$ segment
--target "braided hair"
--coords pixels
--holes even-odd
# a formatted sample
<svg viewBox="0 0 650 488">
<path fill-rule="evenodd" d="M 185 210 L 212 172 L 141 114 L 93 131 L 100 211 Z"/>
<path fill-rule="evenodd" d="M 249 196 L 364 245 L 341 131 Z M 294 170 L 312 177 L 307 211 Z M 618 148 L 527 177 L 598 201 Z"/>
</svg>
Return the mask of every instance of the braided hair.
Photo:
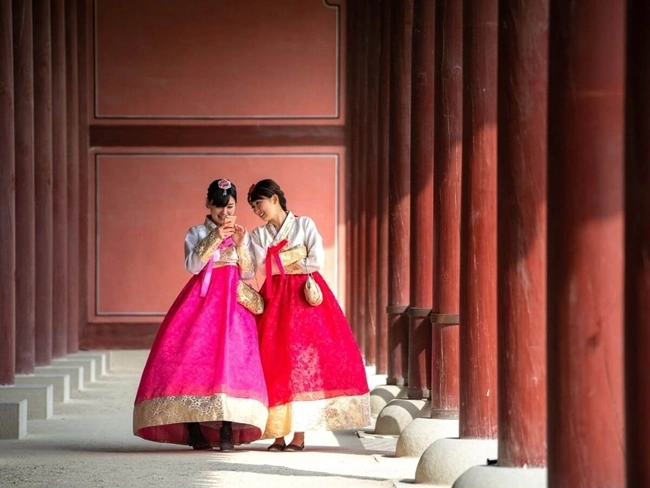
<svg viewBox="0 0 650 488">
<path fill-rule="evenodd" d="M 278 184 L 273 179 L 265 179 L 259 181 L 251 186 L 248 193 L 248 202 L 250 203 L 265 198 L 270 198 L 274 195 L 276 195 L 282 209 L 286 212 L 288 212 L 287 207 L 287 202 L 284 193 Z"/>
</svg>

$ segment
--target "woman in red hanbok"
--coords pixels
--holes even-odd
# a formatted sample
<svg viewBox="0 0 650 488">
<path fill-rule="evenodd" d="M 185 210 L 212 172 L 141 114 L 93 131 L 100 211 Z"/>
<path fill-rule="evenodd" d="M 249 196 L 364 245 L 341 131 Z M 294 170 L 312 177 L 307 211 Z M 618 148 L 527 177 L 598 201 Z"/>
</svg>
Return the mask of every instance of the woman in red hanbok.
<svg viewBox="0 0 650 488">
<path fill-rule="evenodd" d="M 233 450 L 235 444 L 248 443 L 260 438 L 267 422 L 267 393 L 260 359 L 255 315 L 237 302 L 237 286 L 240 280 L 252 278 L 255 267 L 249 250 L 250 237 L 244 228 L 233 223 L 237 196 L 236 187 L 227 179 L 213 181 L 209 188 L 206 205 L 210 211 L 203 224 L 190 228 L 185 238 L 185 268 L 194 275 L 179 294 L 163 321 L 152 347 L 143 373 L 135 401 L 133 425 L 135 435 L 151 441 L 190 445 L 197 449 L 210 449 L 213 444 L 225 452 Z"/>
<path fill-rule="evenodd" d="M 267 224 L 255 229 L 251 234 L 252 248 L 255 262 L 267 274 L 261 292 L 265 300 L 265 311 L 258 319 L 260 351 L 269 397 L 269 416 L 263 438 L 276 438 L 268 450 L 301 451 L 304 447 L 304 432 L 311 430 L 339 430 L 361 428 L 370 424 L 369 388 L 361 355 L 349 325 L 335 297 L 319 272 L 323 265 L 325 254 L 322 239 L 312 219 L 305 216 L 297 217 L 287 210 L 285 195 L 276 182 L 267 179 L 258 182 L 249 189 L 248 200 L 253 210 Z M 304 289 L 309 273 L 322 291 L 322 303 L 312 306 L 305 297 Z M 291 432 L 295 433 L 288 446 L 283 437 Z"/>
</svg>

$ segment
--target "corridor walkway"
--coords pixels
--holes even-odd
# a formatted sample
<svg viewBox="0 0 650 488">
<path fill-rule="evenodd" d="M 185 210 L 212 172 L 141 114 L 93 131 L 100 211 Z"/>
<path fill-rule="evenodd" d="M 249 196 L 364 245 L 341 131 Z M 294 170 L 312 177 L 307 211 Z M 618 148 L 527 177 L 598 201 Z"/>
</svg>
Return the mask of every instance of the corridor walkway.
<svg viewBox="0 0 650 488">
<path fill-rule="evenodd" d="M 322 433 L 307 433 L 307 449 L 300 453 L 270 453 L 265 450 L 271 441 L 260 441 L 238 449 L 235 453 L 196 452 L 184 447 L 147 442 L 132 435 L 131 426 L 132 403 L 147 351 L 117 351 L 112 353 L 110 371 L 85 387 L 83 391 L 71 393 L 71 401 L 55 407 L 54 417 L 48 420 L 31 420 L 28 424 L 28 435 L 20 440 L 0 441 L 0 487 L 86 488 L 91 487 L 119 488 L 158 487 L 309 487 L 390 487 L 413 478 L 418 459 L 394 458 L 396 438 L 379 438 L 354 432 Z M 371 388 L 379 378 L 370 376 L 369 380 Z"/>
</svg>

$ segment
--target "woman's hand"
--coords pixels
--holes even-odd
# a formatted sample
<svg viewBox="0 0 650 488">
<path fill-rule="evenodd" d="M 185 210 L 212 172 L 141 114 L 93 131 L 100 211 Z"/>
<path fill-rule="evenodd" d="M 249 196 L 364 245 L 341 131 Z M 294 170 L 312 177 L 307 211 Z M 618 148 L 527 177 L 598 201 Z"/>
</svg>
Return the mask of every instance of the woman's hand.
<svg viewBox="0 0 650 488">
<path fill-rule="evenodd" d="M 239 225 L 235 225 L 234 228 L 234 232 L 232 235 L 233 241 L 237 247 L 243 245 L 246 232 L 245 228 L 243 226 Z"/>
<path fill-rule="evenodd" d="M 224 240 L 231 236 L 233 236 L 235 232 L 235 225 L 231 223 L 227 223 L 217 229 L 217 234 L 220 239 Z"/>
</svg>

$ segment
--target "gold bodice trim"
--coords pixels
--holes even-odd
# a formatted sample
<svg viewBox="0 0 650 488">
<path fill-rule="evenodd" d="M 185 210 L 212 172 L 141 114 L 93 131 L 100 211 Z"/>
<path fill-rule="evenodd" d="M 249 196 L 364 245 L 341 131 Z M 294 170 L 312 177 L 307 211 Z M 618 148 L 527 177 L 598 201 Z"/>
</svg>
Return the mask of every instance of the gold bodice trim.
<svg viewBox="0 0 650 488">
<path fill-rule="evenodd" d="M 286 274 L 307 274 L 306 265 L 302 262 L 307 256 L 307 249 L 305 245 L 301 244 L 288 249 L 283 249 L 279 254 L 281 260 Z M 273 270 L 272 274 L 279 274 L 279 271 L 273 262 Z"/>
</svg>

